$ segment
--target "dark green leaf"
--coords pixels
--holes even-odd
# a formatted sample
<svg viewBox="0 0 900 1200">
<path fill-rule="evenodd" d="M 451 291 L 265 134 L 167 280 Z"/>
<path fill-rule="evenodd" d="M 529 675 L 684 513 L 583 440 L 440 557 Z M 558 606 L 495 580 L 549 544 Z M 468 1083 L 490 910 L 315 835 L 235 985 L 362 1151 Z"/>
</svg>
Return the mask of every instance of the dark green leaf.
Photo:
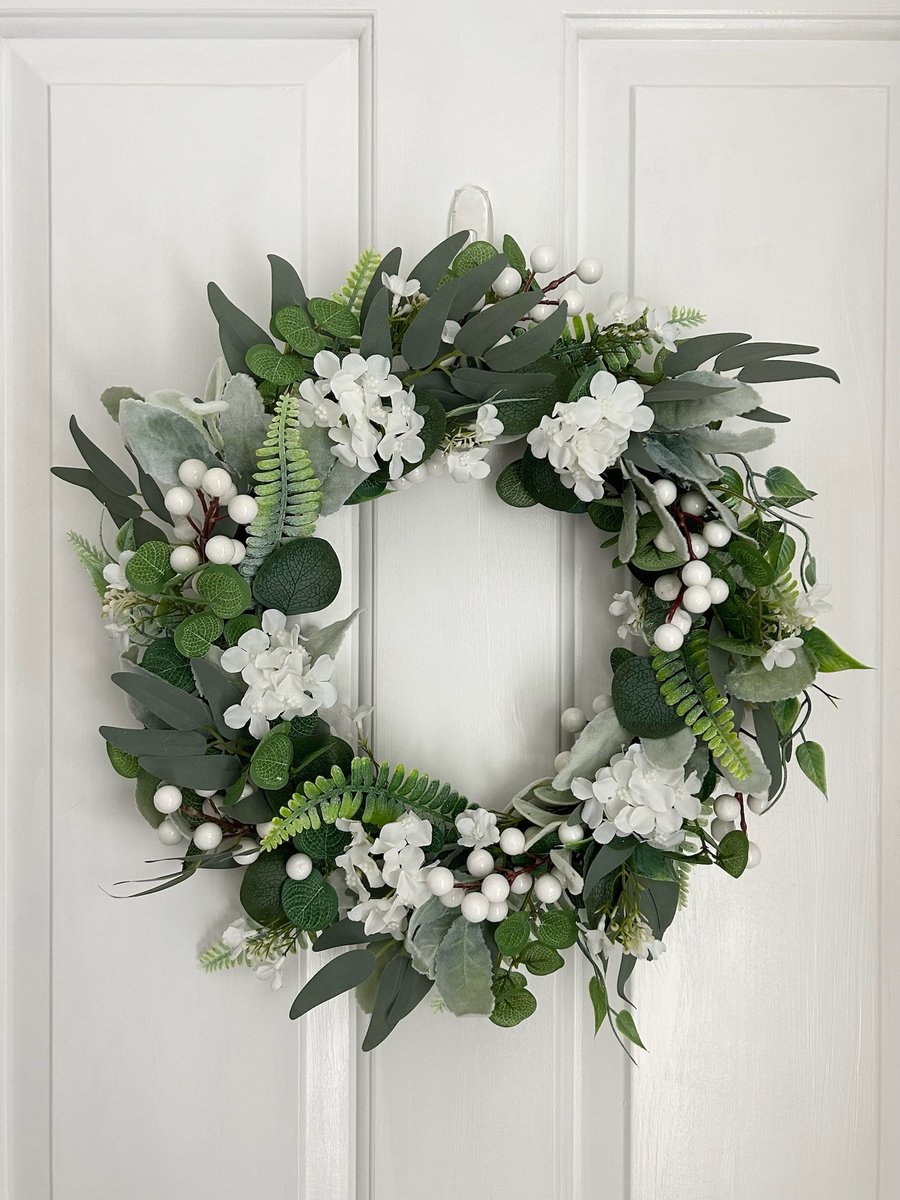
<svg viewBox="0 0 900 1200">
<path fill-rule="evenodd" d="M 814 354 L 818 352 L 818 347 L 796 344 L 769 342 L 751 342 L 743 343 L 722 352 L 715 361 L 714 370 L 720 372 L 733 370 L 755 362 L 790 354 Z"/>
<path fill-rule="evenodd" d="M 528 265 L 524 254 L 517 242 L 511 235 L 507 234 L 503 237 L 502 250 L 508 259 L 509 265 L 516 269 L 524 279 L 528 272 Z"/>
<path fill-rule="evenodd" d="M 491 260 L 497 253 L 496 248 L 489 242 L 482 240 L 476 240 L 463 248 L 456 257 L 452 265 L 452 273 L 458 277 L 462 276 Z"/>
<path fill-rule="evenodd" d="M 250 777 L 256 785 L 270 791 L 276 790 L 287 785 L 293 753 L 290 737 L 276 729 L 267 734 L 256 748 L 252 756 L 250 766 Z"/>
<path fill-rule="evenodd" d="M 260 925 L 271 926 L 284 922 L 285 917 L 281 902 L 281 890 L 287 878 L 285 868 L 286 857 L 283 852 L 273 851 L 263 854 L 245 869 L 240 890 L 240 901 L 247 914 Z"/>
<path fill-rule="evenodd" d="M 494 932 L 495 941 L 500 954 L 506 957 L 517 958 L 526 947 L 530 939 L 530 924 L 527 914 L 522 911 L 512 913 L 498 924 Z"/>
<path fill-rule="evenodd" d="M 341 585 L 341 572 L 339 560 L 331 544 L 317 537 L 296 538 L 282 545 L 264 561 L 253 581 L 253 596 L 263 608 L 273 608 L 288 615 L 319 611 L 335 599 Z"/>
<path fill-rule="evenodd" d="M 401 354 L 411 369 L 420 369 L 435 361 L 441 349 L 443 330 L 449 315 L 449 311 L 459 285 L 457 280 L 451 279 L 419 310 L 407 329 L 401 344 Z"/>
<path fill-rule="evenodd" d="M 677 352 L 667 355 L 664 366 L 667 375 L 676 376 L 698 368 L 709 359 L 732 347 L 750 340 L 751 335 L 740 333 L 726 333 L 701 335 L 679 342 Z"/>
<path fill-rule="evenodd" d="M 392 295 L 388 290 L 379 285 L 379 289 L 373 300 L 364 319 L 359 353 L 364 356 L 381 355 L 388 358 L 392 357 L 392 343 L 389 319 Z"/>
<path fill-rule="evenodd" d="M 297 1019 L 315 1007 L 362 984 L 375 970 L 375 957 L 366 949 L 356 949 L 345 953 L 321 967 L 300 992 L 291 1006 L 290 1019 Z"/>
<path fill-rule="evenodd" d="M 362 302 L 360 313 L 360 322 L 364 329 L 368 313 L 371 306 L 376 297 L 386 291 L 382 282 L 382 275 L 390 275 L 398 273 L 403 250 L 399 247 L 395 247 L 385 255 L 370 282 Z M 391 297 L 388 292 L 388 302 Z"/>
<path fill-rule="evenodd" d="M 140 774 L 142 769 L 139 764 L 137 756 L 120 748 L 107 738 L 106 745 L 107 756 L 114 770 L 122 777 L 135 780 Z M 100 731 L 103 733 L 103 726 Z"/>
<path fill-rule="evenodd" d="M 589 981 L 589 993 L 594 1013 L 595 1035 L 600 1029 L 608 1013 L 608 999 L 605 983 L 598 975 L 594 974 Z"/>
<path fill-rule="evenodd" d="M 51 467 L 51 473 L 66 482 L 84 488 L 92 493 L 98 501 L 105 506 L 119 525 L 130 519 L 137 518 L 141 512 L 141 505 L 134 500 L 122 496 L 105 487 L 92 471 L 85 468 Z"/>
<path fill-rule="evenodd" d="M 81 455 L 88 467 L 106 488 L 124 497 L 133 496 L 136 491 L 135 485 L 116 463 L 97 447 L 81 430 L 74 415 L 71 415 L 69 425 L 71 434 Z"/>
<path fill-rule="evenodd" d="M 220 342 L 227 365 L 233 374 L 239 374 L 245 371 L 245 355 L 252 346 L 259 344 L 274 345 L 268 334 L 233 304 L 215 283 L 209 283 L 208 288 L 208 297 L 210 306 L 218 322 Z"/>
<path fill-rule="evenodd" d="M 537 1007 L 537 1001 L 533 994 L 526 988 L 519 988 L 497 999 L 490 1020 L 499 1027 L 506 1028 L 514 1027 L 533 1015 Z"/>
<path fill-rule="evenodd" d="M 565 965 L 565 961 L 560 953 L 555 949 L 539 941 L 530 942 L 521 955 L 520 961 L 531 974 L 541 976 L 550 974 L 560 969 Z"/>
<path fill-rule="evenodd" d="M 815 497 L 816 493 L 806 488 L 800 481 L 795 474 L 785 467 L 776 466 L 769 469 L 766 474 L 766 485 L 771 495 L 777 499 L 794 503 Z"/>
<path fill-rule="evenodd" d="M 525 488 L 521 478 L 522 460 L 515 460 L 507 465 L 497 478 L 495 486 L 500 499 L 512 507 L 524 508 L 534 506 L 538 502 Z"/>
<path fill-rule="evenodd" d="M 200 733 L 189 731 L 136 729 L 101 726 L 99 731 L 106 741 L 132 756 L 143 756 L 147 755 L 163 757 L 170 755 L 179 757 L 200 756 L 206 755 L 207 739 Z"/>
<path fill-rule="evenodd" d="M 829 635 L 819 628 L 812 628 L 801 633 L 807 651 L 811 653 L 818 670 L 826 673 L 848 670 L 867 670 L 871 668 L 851 656 L 838 646 Z"/>
<path fill-rule="evenodd" d="M 348 305 L 335 300 L 316 297 L 308 300 L 308 308 L 310 315 L 318 327 L 346 341 L 359 336 L 359 322 L 355 314 Z"/>
<path fill-rule="evenodd" d="M 383 942 L 389 940 L 389 935 L 370 935 L 366 933 L 363 923 L 344 918 L 331 925 L 318 936 L 313 943 L 312 947 L 313 951 L 323 951 L 348 946 Z"/>
<path fill-rule="evenodd" d="M 463 396 L 479 403 L 534 396 L 555 384 L 557 376 L 550 371 L 516 372 L 498 372 L 480 368 L 461 367 L 452 373 L 452 387 Z M 501 408 L 501 415 L 506 410 Z"/>
<path fill-rule="evenodd" d="M 568 314 L 566 303 L 561 301 L 556 311 L 544 321 L 533 326 L 523 334 L 513 338 L 510 342 L 493 348 L 485 354 L 485 362 L 493 369 L 501 371 L 515 370 L 528 365 L 550 351 L 557 341 L 565 328 Z"/>
<path fill-rule="evenodd" d="M 820 744 L 812 741 L 805 741 L 797 748 L 796 755 L 797 762 L 805 774 L 822 793 L 827 796 L 827 782 L 824 750 Z"/>
<path fill-rule="evenodd" d="M 194 691 L 194 682 L 188 662 L 182 654 L 178 651 L 172 638 L 163 638 L 153 641 L 144 651 L 140 665 L 145 670 L 188 692 Z"/>
<path fill-rule="evenodd" d="M 432 298 L 441 280 L 448 270 L 453 259 L 464 246 L 469 236 L 468 231 L 463 230 L 449 236 L 426 254 L 410 272 L 410 277 L 419 281 L 421 291 Z M 411 363 L 404 351 L 404 358 Z"/>
<path fill-rule="evenodd" d="M 575 944 L 577 936 L 577 923 L 574 911 L 570 909 L 552 909 L 542 913 L 539 924 L 536 930 L 536 936 L 539 941 L 555 949 L 565 949 Z"/>
<path fill-rule="evenodd" d="M 528 292 L 505 298 L 469 318 L 459 331 L 454 344 L 462 353 L 477 357 L 483 356 L 494 347 L 501 337 L 505 336 L 535 305 L 534 296 Z M 532 362 L 543 350 L 527 357 L 525 362 Z"/>
<path fill-rule="evenodd" d="M 211 723 L 210 709 L 198 698 L 188 695 L 181 689 L 146 671 L 137 669 L 132 671 L 117 672 L 112 675 L 112 681 L 144 707 L 164 721 L 172 728 L 182 730 L 195 730 Z"/>
<path fill-rule="evenodd" d="M 768 791 L 773 795 L 779 791 L 783 776 L 783 758 L 780 739 L 779 729 L 772 711 L 772 705 L 762 705 L 756 706 L 753 716 L 755 733 L 759 750 L 763 760 L 771 775 L 771 781 Z"/>
<path fill-rule="evenodd" d="M 719 843 L 716 858 L 717 864 L 730 875 L 736 878 L 740 877 L 746 869 L 749 850 L 749 844 L 747 836 L 742 830 L 735 829 L 727 833 Z"/>
<path fill-rule="evenodd" d="M 318 870 L 314 869 L 305 880 L 286 879 L 282 886 L 281 901 L 283 909 L 290 922 L 299 930 L 312 932 L 326 929 L 335 919 L 338 913 L 338 898 L 334 888 L 326 881 Z"/>
<path fill-rule="evenodd" d="M 292 305 L 304 308 L 307 302 L 305 290 L 301 280 L 293 266 L 280 256 L 271 254 L 267 256 L 271 269 L 272 314 L 287 305 Z"/>
<path fill-rule="evenodd" d="M 207 654 L 211 646 L 223 632 L 223 621 L 210 612 L 197 612 L 181 621 L 174 631 L 174 641 L 177 649 L 188 659 L 201 658 Z"/>
<path fill-rule="evenodd" d="M 616 1014 L 615 1023 L 618 1030 L 630 1041 L 634 1044 L 642 1048 L 646 1049 L 638 1034 L 633 1017 L 626 1008 Z"/>
<path fill-rule="evenodd" d="M 737 376 L 740 381 L 750 383 L 760 383 L 822 377 L 831 379 L 840 384 L 840 378 L 833 369 L 819 364 L 779 359 L 752 363 L 744 367 Z"/>
<path fill-rule="evenodd" d="M 256 376 L 269 382 L 280 388 L 286 387 L 304 377 L 306 373 L 306 365 L 301 357 L 295 354 L 283 354 L 271 345 L 255 344 L 249 348 L 245 356 L 246 367 Z"/>
<path fill-rule="evenodd" d="M 216 728 L 223 737 L 230 740 L 237 736 L 235 730 L 227 725 L 224 719 L 224 714 L 227 709 L 240 702 L 243 692 L 218 663 L 206 658 L 198 658 L 191 661 L 191 670 L 199 690 L 209 706 Z"/>
<path fill-rule="evenodd" d="M 733 539 L 728 547 L 728 551 L 733 561 L 739 565 L 748 582 L 755 587 L 763 587 L 772 584 L 775 579 L 775 571 L 772 566 L 762 554 L 751 544 L 742 540 Z"/>
<path fill-rule="evenodd" d="M 467 315 L 478 301 L 484 297 L 491 288 L 493 282 L 507 265 L 506 255 L 497 254 L 470 270 L 462 277 L 450 313 L 450 319 L 460 320 Z M 537 304 L 539 296 L 534 300 Z"/>
<path fill-rule="evenodd" d="M 236 569 L 228 565 L 208 564 L 198 573 L 193 582 L 200 597 L 206 601 L 213 613 L 222 618 L 230 618 L 238 616 L 251 606 L 251 595 L 249 583 Z"/>
<path fill-rule="evenodd" d="M 225 791 L 240 774 L 240 761 L 231 755 L 215 754 L 190 757 L 164 757 L 141 755 L 140 762 L 145 770 L 178 786 L 194 789 L 214 791 Z"/>
<path fill-rule="evenodd" d="M 581 513 L 587 511 L 587 504 L 576 497 L 573 490 L 565 487 L 558 474 L 547 459 L 536 458 L 529 447 L 525 452 L 521 461 L 521 480 L 526 490 L 533 498 L 546 507 L 562 512 Z"/>
</svg>

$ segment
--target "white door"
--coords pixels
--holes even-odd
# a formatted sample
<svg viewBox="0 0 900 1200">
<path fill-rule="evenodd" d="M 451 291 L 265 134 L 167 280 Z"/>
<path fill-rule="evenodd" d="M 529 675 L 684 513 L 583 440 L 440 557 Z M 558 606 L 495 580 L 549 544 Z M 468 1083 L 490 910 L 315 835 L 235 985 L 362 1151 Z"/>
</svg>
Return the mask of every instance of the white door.
<svg viewBox="0 0 900 1200">
<path fill-rule="evenodd" d="M 283 1200 L 410 1200 L 513 1195 L 524 1200 L 886 1200 L 900 1194 L 896 874 L 900 830 L 893 784 L 900 649 L 890 596 L 900 581 L 890 503 L 897 480 L 896 372 L 899 17 L 825 13 L 600 13 L 581 0 L 355 4 L 123 2 L 96 12 L 50 1 L 0 15 L 3 44 L 3 322 L 5 431 L 5 910 L 3 1164 L 6 1200 L 138 1200 L 264 1194 Z M 602 285 L 704 309 L 712 327 L 818 344 L 844 380 L 841 389 L 796 383 L 775 398 L 792 413 L 777 454 L 822 493 L 815 506 L 821 570 L 834 583 L 832 633 L 880 671 L 840 677 L 844 707 L 819 719 L 832 770 L 830 803 L 801 781 L 757 831 L 764 864 L 736 886 L 720 873 L 698 875 L 663 962 L 636 973 L 634 992 L 649 1053 L 633 1069 L 609 1036 L 594 1041 L 577 968 L 543 982 L 538 1016 L 512 1032 L 419 1009 L 373 1056 L 363 1056 L 351 1006 L 337 1001 L 295 1026 L 286 1019 L 292 989 L 273 994 L 248 973 L 208 978 L 195 968 L 196 948 L 236 913 L 230 872 L 142 901 L 111 900 L 102 889 L 134 875 L 158 847 L 108 768 L 96 727 L 114 714 L 113 656 L 64 535 L 96 520 L 92 501 L 50 482 L 49 464 L 68 460 L 68 413 L 111 449 L 99 392 L 108 385 L 200 387 L 218 347 L 203 288 L 214 278 L 249 311 L 265 311 L 267 251 L 292 259 L 315 290 L 333 289 L 360 246 L 404 244 L 414 256 L 444 235 L 451 195 L 466 182 L 489 190 L 498 232 L 605 259 Z M 418 764 L 487 804 L 501 802 L 554 757 L 558 711 L 605 689 L 614 572 L 562 517 L 504 508 L 488 484 L 460 488 L 440 479 L 368 511 L 334 519 L 346 566 L 342 608 L 359 599 L 366 613 L 343 677 L 375 704 L 378 753 Z"/>
</svg>

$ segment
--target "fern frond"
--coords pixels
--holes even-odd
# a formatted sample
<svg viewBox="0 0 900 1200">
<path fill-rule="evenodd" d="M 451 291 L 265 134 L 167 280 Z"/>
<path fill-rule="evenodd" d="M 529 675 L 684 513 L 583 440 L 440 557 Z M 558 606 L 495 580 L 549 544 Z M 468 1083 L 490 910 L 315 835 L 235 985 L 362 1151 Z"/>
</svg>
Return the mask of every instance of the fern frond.
<svg viewBox="0 0 900 1200">
<path fill-rule="evenodd" d="M 707 631 L 702 629 L 690 634 L 679 651 L 659 652 L 652 661 L 663 697 L 692 732 L 706 742 L 713 756 L 737 779 L 747 779 L 752 773 L 745 748 L 734 729 L 734 714 L 717 688 L 710 669 Z"/>
<path fill-rule="evenodd" d="M 256 517 L 249 526 L 246 555 L 239 568 L 245 578 L 252 578 L 264 560 L 282 541 L 313 535 L 321 502 L 321 483 L 315 473 L 301 439 L 297 397 L 285 394 L 277 401 L 265 441 L 256 451 L 258 468 L 254 476 L 254 493 L 259 509 Z"/>
<path fill-rule="evenodd" d="M 245 954 L 243 950 L 235 956 L 230 949 L 219 940 L 209 945 L 200 955 L 198 961 L 202 970 L 209 973 L 235 967 L 244 964 Z"/>
<path fill-rule="evenodd" d="M 70 530 L 66 535 L 77 557 L 89 575 L 93 585 L 101 599 L 105 596 L 107 584 L 103 576 L 103 568 L 112 561 L 111 557 L 103 550 L 95 546 L 80 534 Z"/>
<path fill-rule="evenodd" d="M 333 824 L 340 818 L 356 818 L 377 828 L 397 819 L 407 810 L 435 825 L 451 828 L 456 817 L 468 807 L 467 801 L 449 786 L 413 770 L 407 773 L 403 766 L 392 767 L 386 763 L 375 765 L 368 757 L 356 757 L 351 764 L 349 777 L 336 765 L 329 776 L 306 782 L 274 819 L 272 828 L 261 843 L 265 850 L 273 849 L 302 831 Z"/>
<path fill-rule="evenodd" d="M 670 319 L 671 323 L 676 323 L 684 327 L 691 328 L 704 324 L 707 318 L 699 309 L 691 307 L 679 306 L 673 306 L 671 310 Z"/>
<path fill-rule="evenodd" d="M 363 299 L 369 284 L 381 262 L 382 256 L 373 248 L 363 251 L 340 291 L 332 293 L 332 299 L 349 306 L 354 315 L 359 316 Z"/>
</svg>

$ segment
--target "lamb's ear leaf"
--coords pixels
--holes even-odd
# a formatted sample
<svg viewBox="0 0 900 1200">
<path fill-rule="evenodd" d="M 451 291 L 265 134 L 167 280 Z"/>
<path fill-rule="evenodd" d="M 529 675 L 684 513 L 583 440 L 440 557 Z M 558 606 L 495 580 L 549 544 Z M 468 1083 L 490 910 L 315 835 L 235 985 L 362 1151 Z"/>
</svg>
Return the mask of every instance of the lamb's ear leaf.
<svg viewBox="0 0 900 1200">
<path fill-rule="evenodd" d="M 208 286 L 208 300 L 219 327 L 219 335 L 223 353 L 229 368 L 234 375 L 245 372 L 245 356 L 250 347 L 260 344 L 274 345 L 268 333 L 233 304 L 217 284 L 210 282 Z"/>
</svg>

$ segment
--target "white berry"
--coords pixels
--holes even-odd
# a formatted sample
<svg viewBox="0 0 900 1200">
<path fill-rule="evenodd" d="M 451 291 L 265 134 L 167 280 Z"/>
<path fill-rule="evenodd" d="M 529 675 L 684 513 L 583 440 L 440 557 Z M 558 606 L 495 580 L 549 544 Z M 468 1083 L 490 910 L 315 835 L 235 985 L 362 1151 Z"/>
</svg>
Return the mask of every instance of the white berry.
<svg viewBox="0 0 900 1200">
<path fill-rule="evenodd" d="M 289 878 L 298 881 L 306 880 L 311 873 L 313 868 L 312 859 L 306 854 L 301 852 L 293 854 L 286 860 L 285 867 L 286 872 Z"/>
<path fill-rule="evenodd" d="M 551 271 L 556 265 L 558 256 L 556 250 L 549 246 L 545 245 L 539 245 L 531 251 L 530 258 L 530 262 L 532 270 L 537 273 L 545 273 Z"/>
<path fill-rule="evenodd" d="M 707 502 L 705 497 L 701 493 L 694 491 L 688 491 L 681 496 L 679 506 L 684 513 L 696 516 L 702 516 L 707 507 Z"/>
<path fill-rule="evenodd" d="M 492 923 L 498 923 L 506 918 L 509 912 L 509 908 L 508 904 L 505 900 L 497 902 L 490 902 L 487 915 L 487 920 Z"/>
<path fill-rule="evenodd" d="M 494 292 L 501 297 L 508 297 L 518 292 L 522 284 L 522 278 L 518 270 L 508 265 L 498 276 L 494 281 L 492 287 Z"/>
<path fill-rule="evenodd" d="M 594 714 L 598 714 L 609 709 L 612 705 L 612 697 L 606 693 L 595 697 L 592 702 L 592 710 Z"/>
<path fill-rule="evenodd" d="M 530 873 L 525 872 L 516 876 L 512 882 L 510 889 L 512 894 L 519 895 L 523 895 L 530 891 L 533 884 L 533 880 Z"/>
<path fill-rule="evenodd" d="M 757 866 L 761 860 L 761 852 L 760 847 L 751 841 L 748 846 L 748 851 L 747 868 L 751 869 Z"/>
<path fill-rule="evenodd" d="M 684 633 L 673 623 L 663 623 L 654 631 L 653 640 L 656 646 L 663 651 L 676 651 L 682 647 L 684 640 Z"/>
<path fill-rule="evenodd" d="M 185 573 L 194 569 L 200 563 L 200 555 L 194 547 L 189 545 L 175 546 L 170 554 L 170 568 L 179 573 Z"/>
<path fill-rule="evenodd" d="M 256 518 L 258 511 L 258 504 L 255 498 L 246 494 L 240 494 L 234 496 L 228 503 L 227 509 L 229 517 L 240 525 L 248 525 Z"/>
<path fill-rule="evenodd" d="M 428 477 L 428 469 L 427 464 L 422 464 L 410 471 L 404 476 L 411 484 L 417 484 L 425 481 Z"/>
<path fill-rule="evenodd" d="M 671 602 L 678 598 L 681 591 L 681 583 L 677 576 L 673 574 L 666 574 L 658 577 L 654 583 L 654 593 L 661 600 L 667 602 Z"/>
<path fill-rule="evenodd" d="M 506 900 L 510 892 L 510 885 L 504 876 L 498 873 L 492 873 L 483 880 L 481 886 L 481 893 L 492 903 L 497 903 Z"/>
<path fill-rule="evenodd" d="M 461 905 L 463 898 L 466 893 L 460 888 L 454 888 L 449 892 L 440 896 L 439 900 L 442 905 L 448 908 L 457 908 Z"/>
<path fill-rule="evenodd" d="M 527 315 L 535 322 L 541 322 L 547 319 L 555 310 L 555 306 L 547 304 L 539 303 L 532 308 Z"/>
<path fill-rule="evenodd" d="M 709 545 L 701 535 L 694 533 L 690 534 L 690 545 L 695 559 L 704 559 L 707 555 L 709 551 Z"/>
<path fill-rule="evenodd" d="M 168 846 L 172 846 L 176 845 L 183 840 L 183 835 L 172 821 L 166 817 L 157 828 L 157 836 L 162 844 Z"/>
<path fill-rule="evenodd" d="M 443 896 L 449 893 L 455 886 L 455 879 L 453 873 L 448 868 L 441 866 L 436 866 L 429 871 L 426 881 L 427 887 L 433 896 Z"/>
<path fill-rule="evenodd" d="M 690 613 L 702 613 L 708 610 L 712 602 L 709 592 L 704 586 L 695 585 L 687 588 L 682 598 L 682 605 Z"/>
<path fill-rule="evenodd" d="M 534 893 L 537 900 L 546 904 L 555 903 L 562 894 L 562 885 L 558 879 L 551 874 L 546 874 L 539 877 L 534 884 Z"/>
<path fill-rule="evenodd" d="M 173 522 L 173 535 L 177 542 L 190 542 L 196 535 L 196 531 L 188 520 L 181 518 Z"/>
<path fill-rule="evenodd" d="M 572 316 L 580 314 L 584 310 L 585 300 L 584 295 L 576 289 L 568 289 L 560 296 L 560 301 L 566 303 L 568 315 Z"/>
<path fill-rule="evenodd" d="M 165 784 L 157 788 L 153 796 L 153 806 L 159 813 L 170 814 L 178 810 L 182 803 L 182 793 L 178 788 L 172 785 Z"/>
<path fill-rule="evenodd" d="M 714 803 L 714 810 L 717 817 L 728 822 L 734 822 L 739 818 L 741 810 L 740 802 L 734 795 L 726 794 L 718 797 Z"/>
<path fill-rule="evenodd" d="M 576 268 L 576 276 L 582 283 L 591 284 L 598 282 L 603 273 L 603 266 L 600 260 L 594 257 L 584 257 L 579 262 Z"/>
<path fill-rule="evenodd" d="M 712 576 L 711 570 L 705 562 L 697 560 L 692 560 L 685 565 L 681 572 L 681 579 L 684 584 L 688 586 L 694 585 L 705 586 L 708 584 Z"/>
<path fill-rule="evenodd" d="M 164 496 L 164 505 L 168 512 L 174 516 L 185 516 L 193 510 L 195 498 L 186 487 L 176 486 L 169 489 Z"/>
<path fill-rule="evenodd" d="M 764 813 L 768 806 L 768 799 L 764 796 L 750 796 L 747 801 L 747 805 L 751 812 L 757 815 Z"/>
<path fill-rule="evenodd" d="M 554 767 L 557 772 L 561 771 L 567 764 L 571 756 L 571 751 L 562 751 L 554 757 Z"/>
<path fill-rule="evenodd" d="M 522 854 L 525 850 L 526 840 L 524 833 L 521 829 L 512 827 L 503 831 L 500 836 L 500 847 L 504 854 L 513 856 Z"/>
<path fill-rule="evenodd" d="M 238 847 L 233 853 L 233 858 L 235 862 L 242 866 L 249 866 L 259 858 L 261 851 L 260 846 L 250 838 L 246 837 L 241 839 Z"/>
<path fill-rule="evenodd" d="M 178 476 L 181 483 L 189 488 L 197 489 L 201 486 L 203 478 L 207 470 L 206 464 L 198 459 L 187 459 L 182 462 L 178 469 Z"/>
<path fill-rule="evenodd" d="M 230 565 L 235 566 L 242 562 L 246 554 L 246 545 L 237 539 L 231 539 L 233 552 Z"/>
<path fill-rule="evenodd" d="M 489 851 L 483 848 L 475 848 L 469 854 L 466 861 L 467 870 L 474 878 L 481 879 L 490 874 L 494 867 L 494 860 Z"/>
<path fill-rule="evenodd" d="M 712 820 L 710 827 L 710 831 L 711 835 L 716 842 L 720 842 L 725 836 L 735 828 L 734 822 L 721 819 L 717 817 Z"/>
<path fill-rule="evenodd" d="M 234 543 L 232 539 L 223 535 L 214 535 L 205 545 L 205 556 L 210 563 L 224 565 L 232 562 L 234 555 Z"/>
<path fill-rule="evenodd" d="M 586 717 L 583 711 L 576 707 L 566 708 L 562 714 L 560 720 L 561 727 L 565 732 L 572 733 L 577 733 L 581 731 L 587 723 Z"/>
<path fill-rule="evenodd" d="M 722 579 L 717 577 L 713 577 L 706 586 L 712 603 L 715 604 L 721 604 L 726 600 L 729 594 L 729 585 Z"/>
<path fill-rule="evenodd" d="M 263 839 L 269 835 L 274 827 L 274 820 L 256 824 L 256 831 L 259 837 Z"/>
<path fill-rule="evenodd" d="M 654 483 L 653 487 L 658 501 L 663 507 L 669 507 L 675 500 L 677 496 L 677 489 L 675 484 L 670 480 L 666 479 L 662 479 Z"/>
<path fill-rule="evenodd" d="M 484 895 L 476 891 L 469 891 L 464 896 L 461 905 L 462 916 L 471 923 L 479 923 L 484 921 L 488 915 L 490 903 Z"/>
<path fill-rule="evenodd" d="M 221 842 L 223 838 L 222 831 L 218 824 L 211 822 L 204 822 L 197 826 L 193 833 L 193 841 L 196 847 L 202 851 L 214 850 Z"/>
<path fill-rule="evenodd" d="M 661 553 L 672 553 L 675 549 L 674 544 L 666 533 L 662 529 L 653 537 L 653 544 Z"/>
<path fill-rule="evenodd" d="M 731 539 L 731 532 L 723 522 L 714 520 L 705 523 L 702 530 L 703 536 L 710 546 L 718 548 L 724 547 Z"/>
<path fill-rule="evenodd" d="M 212 796 L 216 795 L 216 789 L 210 790 L 192 789 L 195 791 L 196 795 L 202 798 L 207 799 L 211 798 Z"/>
<path fill-rule="evenodd" d="M 585 837 L 585 831 L 583 827 L 580 823 L 572 824 L 563 823 L 557 830 L 559 840 L 563 845 L 567 845 L 582 841 Z"/>
<path fill-rule="evenodd" d="M 222 468 L 210 468 L 204 474 L 201 484 L 202 490 L 211 497 L 218 498 L 223 498 L 232 486 L 232 479 L 228 472 Z"/>
<path fill-rule="evenodd" d="M 693 620 L 692 616 L 680 607 L 670 616 L 670 623 L 674 625 L 686 636 L 691 630 L 693 626 Z"/>
</svg>

